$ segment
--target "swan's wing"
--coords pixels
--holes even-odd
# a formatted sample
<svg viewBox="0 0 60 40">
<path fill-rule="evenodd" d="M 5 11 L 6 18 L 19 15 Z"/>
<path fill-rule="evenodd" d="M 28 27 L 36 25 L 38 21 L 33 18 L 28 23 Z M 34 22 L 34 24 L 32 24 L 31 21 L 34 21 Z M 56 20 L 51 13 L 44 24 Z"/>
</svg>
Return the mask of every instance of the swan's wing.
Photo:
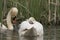
<svg viewBox="0 0 60 40">
<path fill-rule="evenodd" d="M 0 22 L 0 29 L 2 33 L 6 31 L 7 30 L 6 26 L 2 24 L 2 27 Z"/>
<path fill-rule="evenodd" d="M 2 28 L 1 26 L 1 22 L 0 24 L 0 28 L 3 29 L 5 29 L 6 31 L 7 27 L 6 26 L 2 24 Z"/>
<path fill-rule="evenodd" d="M 2 29 L 7 29 L 7 27 L 6 26 L 2 24 Z"/>
<path fill-rule="evenodd" d="M 20 24 L 20 29 L 30 29 L 32 27 L 31 24 L 28 23 L 28 21 L 25 21 Z"/>
<path fill-rule="evenodd" d="M 39 35 L 43 35 L 43 25 L 41 23 L 37 22 L 35 22 L 33 26 L 37 31 L 38 36 Z"/>
<path fill-rule="evenodd" d="M 20 25 L 19 32 L 18 30 L 19 34 L 20 35 L 24 35 L 27 30 L 31 28 L 31 26 L 27 21 L 23 21 Z"/>
</svg>

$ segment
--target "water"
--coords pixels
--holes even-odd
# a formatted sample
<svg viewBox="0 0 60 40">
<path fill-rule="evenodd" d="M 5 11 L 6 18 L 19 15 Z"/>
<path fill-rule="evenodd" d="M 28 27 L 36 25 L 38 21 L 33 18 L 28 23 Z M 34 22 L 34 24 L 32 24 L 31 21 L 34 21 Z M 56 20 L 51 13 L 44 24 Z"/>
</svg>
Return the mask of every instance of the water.
<svg viewBox="0 0 60 40">
<path fill-rule="evenodd" d="M 20 40 L 40 40 L 40 37 L 20 37 Z"/>
<path fill-rule="evenodd" d="M 46 27 L 45 25 L 44 30 L 44 40 L 60 40 L 60 26 L 48 26 Z M 19 37 L 18 32 L 12 31 L 7 31 L 3 33 L 0 32 L 0 40 L 19 40 Z M 20 40 L 41 40 L 39 38 L 41 37 L 20 37 Z"/>
</svg>

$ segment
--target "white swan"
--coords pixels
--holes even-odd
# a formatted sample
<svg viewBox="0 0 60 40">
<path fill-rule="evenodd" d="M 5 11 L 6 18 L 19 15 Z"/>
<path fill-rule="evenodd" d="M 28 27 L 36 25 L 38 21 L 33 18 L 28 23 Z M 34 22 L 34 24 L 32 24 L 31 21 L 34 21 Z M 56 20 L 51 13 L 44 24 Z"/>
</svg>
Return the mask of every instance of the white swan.
<svg viewBox="0 0 60 40">
<path fill-rule="evenodd" d="M 13 26 L 11 22 L 11 17 L 15 17 L 17 15 L 18 12 L 18 9 L 16 7 L 11 8 L 7 15 L 6 21 L 7 21 L 7 27 L 6 26 L 2 24 L 2 27 L 0 22 L 0 29 L 1 29 L 1 31 L 4 31 L 8 29 L 8 30 L 13 30 Z M 8 27 L 8 28 L 7 28 Z"/>
<path fill-rule="evenodd" d="M 40 40 L 43 40 L 43 25 L 35 20 L 33 17 L 30 17 L 28 20 L 24 21 L 20 24 L 20 28 L 18 32 L 19 32 L 19 36 L 40 36 Z"/>
<path fill-rule="evenodd" d="M 9 30 L 13 30 L 13 24 L 11 22 L 11 17 L 13 17 L 17 16 L 18 10 L 16 7 L 13 7 L 13 9 L 12 7 L 8 13 L 6 21 L 7 19 L 7 25 Z"/>
</svg>

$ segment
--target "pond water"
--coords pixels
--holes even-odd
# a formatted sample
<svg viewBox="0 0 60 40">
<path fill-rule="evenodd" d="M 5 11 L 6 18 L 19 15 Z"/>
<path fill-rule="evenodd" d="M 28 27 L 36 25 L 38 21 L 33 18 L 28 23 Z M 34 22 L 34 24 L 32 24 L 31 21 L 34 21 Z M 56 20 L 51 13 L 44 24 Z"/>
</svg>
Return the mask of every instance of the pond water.
<svg viewBox="0 0 60 40">
<path fill-rule="evenodd" d="M 60 40 L 60 26 L 48 26 L 46 27 L 45 25 L 44 30 L 44 40 Z M 8 31 L 3 33 L 0 32 L 0 40 L 19 40 L 19 37 L 18 32 L 12 31 Z M 41 40 L 39 38 L 41 37 L 20 37 L 20 40 Z"/>
</svg>

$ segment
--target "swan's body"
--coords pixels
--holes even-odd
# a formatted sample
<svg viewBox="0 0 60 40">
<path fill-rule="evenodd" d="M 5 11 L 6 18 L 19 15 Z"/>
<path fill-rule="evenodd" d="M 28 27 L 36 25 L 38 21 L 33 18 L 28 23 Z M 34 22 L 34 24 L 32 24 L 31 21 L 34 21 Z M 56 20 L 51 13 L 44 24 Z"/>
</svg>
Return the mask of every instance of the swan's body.
<svg viewBox="0 0 60 40">
<path fill-rule="evenodd" d="M 20 24 L 19 35 L 20 36 L 24 35 L 28 36 L 40 36 L 41 37 L 40 40 L 43 40 L 43 25 L 35 20 L 33 17 L 29 18 L 28 20 L 24 21 Z M 34 35 L 32 35 L 32 34 L 33 34 Z"/>
<path fill-rule="evenodd" d="M 0 28 L 1 30 L 0 31 L 3 32 L 7 30 L 7 27 L 4 25 L 0 23 Z M 1 26 L 2 26 L 2 27 L 1 28 Z"/>
</svg>

